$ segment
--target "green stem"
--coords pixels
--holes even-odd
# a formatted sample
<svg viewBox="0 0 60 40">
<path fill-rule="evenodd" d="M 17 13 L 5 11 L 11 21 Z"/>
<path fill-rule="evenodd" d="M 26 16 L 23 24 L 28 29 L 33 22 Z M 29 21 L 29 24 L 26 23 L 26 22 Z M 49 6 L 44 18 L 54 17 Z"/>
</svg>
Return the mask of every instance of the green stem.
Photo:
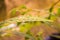
<svg viewBox="0 0 60 40">
<path fill-rule="evenodd" d="M 53 4 L 49 10 L 50 14 L 48 18 L 49 19 L 50 19 L 52 14 L 51 14 L 53 10 L 54 6 L 60 2 L 60 0 L 57 1 L 57 2 Z"/>
</svg>

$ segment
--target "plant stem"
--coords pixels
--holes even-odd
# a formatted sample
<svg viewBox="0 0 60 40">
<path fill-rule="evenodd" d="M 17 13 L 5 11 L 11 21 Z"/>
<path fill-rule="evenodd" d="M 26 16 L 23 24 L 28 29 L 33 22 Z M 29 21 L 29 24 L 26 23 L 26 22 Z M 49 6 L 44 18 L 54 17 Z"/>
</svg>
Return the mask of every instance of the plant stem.
<svg viewBox="0 0 60 40">
<path fill-rule="evenodd" d="M 52 14 L 51 14 L 53 10 L 54 6 L 60 2 L 60 0 L 59 0 L 53 4 L 49 10 L 50 14 L 48 18 L 49 19 L 50 19 Z"/>
</svg>

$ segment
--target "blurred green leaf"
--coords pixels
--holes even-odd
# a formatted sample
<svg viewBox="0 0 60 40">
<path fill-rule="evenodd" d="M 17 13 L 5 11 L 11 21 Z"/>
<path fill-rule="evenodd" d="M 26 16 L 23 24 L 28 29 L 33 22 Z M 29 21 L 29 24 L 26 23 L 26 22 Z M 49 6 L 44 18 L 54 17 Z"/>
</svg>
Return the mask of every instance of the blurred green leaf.
<svg viewBox="0 0 60 40">
<path fill-rule="evenodd" d="M 22 9 L 26 9 L 26 6 L 25 5 L 21 5 L 17 8 L 21 10 Z"/>
<path fill-rule="evenodd" d="M 0 29 L 1 28 L 4 26 L 0 25 Z"/>
<path fill-rule="evenodd" d="M 60 16 L 60 8 L 58 8 L 57 15 L 58 16 Z"/>
<path fill-rule="evenodd" d="M 30 9 L 26 9 L 26 11 L 22 11 L 21 14 L 22 15 L 26 14 L 31 11 Z"/>
<path fill-rule="evenodd" d="M 50 20 L 54 20 L 52 21 L 56 20 L 56 16 L 55 15 L 51 15 L 51 16 Z"/>
<path fill-rule="evenodd" d="M 11 35 L 11 33 L 7 33 L 6 35 L 3 36 L 10 37 Z"/>
<path fill-rule="evenodd" d="M 37 35 L 42 35 L 43 34 L 43 30 L 40 31 L 40 33 L 39 31 Z"/>
<path fill-rule="evenodd" d="M 31 29 L 31 27 L 35 26 L 34 25 L 29 23 L 25 23 L 25 24 L 20 25 L 20 31 L 23 32 L 24 32 Z"/>
<path fill-rule="evenodd" d="M 28 37 L 33 35 L 30 34 L 30 31 L 27 31 L 26 34 L 30 36 L 25 36 L 25 40 L 31 39 Z"/>
<path fill-rule="evenodd" d="M 21 12 L 21 15 L 23 15 L 27 13 L 28 12 Z"/>
<path fill-rule="evenodd" d="M 16 9 L 15 8 L 11 10 L 11 14 L 13 17 L 16 13 Z"/>
<path fill-rule="evenodd" d="M 26 33 L 28 36 L 25 36 L 25 40 L 32 39 L 30 40 L 35 40 L 31 32 L 30 31 L 29 29 Z"/>
<path fill-rule="evenodd" d="M 37 33 L 37 40 L 42 40 L 43 30 L 41 30 L 41 31 Z"/>
<path fill-rule="evenodd" d="M 49 19 L 51 18 L 51 14 L 53 10 L 54 7 L 51 7 L 49 10 L 50 13 L 49 14 L 48 20 Z"/>
<path fill-rule="evenodd" d="M 26 6 L 25 5 L 21 5 L 21 9 L 22 8 L 26 9 Z"/>
<path fill-rule="evenodd" d="M 37 40 L 42 40 L 41 36 L 39 36 L 38 35 Z"/>
<path fill-rule="evenodd" d="M 49 10 L 50 14 L 52 12 L 54 7 L 51 7 Z"/>
<path fill-rule="evenodd" d="M 22 22 L 17 22 L 18 27 L 21 23 Z"/>
</svg>

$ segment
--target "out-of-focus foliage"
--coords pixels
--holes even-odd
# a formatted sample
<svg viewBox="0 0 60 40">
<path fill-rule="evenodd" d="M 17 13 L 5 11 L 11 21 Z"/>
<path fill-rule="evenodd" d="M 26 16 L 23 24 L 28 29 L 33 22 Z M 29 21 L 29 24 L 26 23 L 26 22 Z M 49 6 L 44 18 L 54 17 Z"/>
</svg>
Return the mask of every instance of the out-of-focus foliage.
<svg viewBox="0 0 60 40">
<path fill-rule="evenodd" d="M 48 20 L 49 19 L 41 18 L 41 21 L 37 21 L 37 20 L 35 21 L 18 22 L 16 21 L 18 28 L 19 28 L 19 32 L 26 33 L 28 35 L 32 37 L 32 39 L 35 39 L 35 38 L 33 38 L 32 34 L 31 35 L 29 31 L 30 31 L 31 28 L 35 26 L 37 26 L 40 25 L 42 21 L 44 23 L 46 20 L 47 22 L 51 22 L 51 20 Z M 32 9 L 26 9 L 26 7 L 23 5 L 24 6 L 18 7 L 18 8 L 14 8 L 12 11 L 10 11 L 12 13 L 12 15 L 15 15 L 16 14 L 16 11 L 20 12 L 21 13 L 21 15 L 24 14 L 25 17 L 25 14 L 27 14 L 27 12 L 29 12 L 29 11 L 34 11 Z M 41 34 L 43 33 L 42 31 L 38 33 L 38 37 L 36 37 L 37 38 L 37 40 L 41 40 L 40 36 L 41 36 Z M 9 36 L 9 31 L 8 34 L 6 34 L 6 35 L 5 34 L 2 34 L 4 36 L 5 35 L 5 36 Z M 8 30 L 8 31 L 12 30 L 13 32 L 15 29 L 13 28 Z M 11 22 L 12 21 L 12 22 L 15 21 L 14 19 L 13 21 L 12 20 L 8 21 Z M 5 24 L 8 23 L 6 22 L 5 24 L 2 25 L 8 26 L 6 25 Z M 4 30 L 3 32 L 6 31 Z M 29 33 L 27 33 L 28 31 Z M 15 19 L 18 20 L 18 19 Z M 26 10 L 24 11 L 24 10 Z M 36 11 L 36 10 L 35 10 Z M 38 11 L 37 12 L 38 12 Z M 11 24 L 11 23 L 10 23 Z M 17 30 L 17 29 L 16 30 Z M 28 30 L 29 30 L 29 31 Z M 26 37 L 27 38 L 27 37 Z"/>
<path fill-rule="evenodd" d="M 53 11 L 53 8 L 54 6 L 49 9 L 49 10 L 46 10 L 50 12 L 50 14 L 48 18 L 42 18 L 42 21 L 26 21 L 26 22 L 17 22 L 18 21 L 12 20 L 16 22 L 17 26 L 16 28 L 19 28 L 18 32 L 21 32 L 27 34 L 27 36 L 25 36 L 25 40 L 31 39 L 29 37 L 33 38 L 31 40 L 44 40 L 42 38 L 43 31 L 40 31 L 37 33 L 37 37 L 34 37 L 33 33 L 30 32 L 30 29 L 35 26 L 41 25 L 41 23 L 44 23 L 47 22 L 47 25 L 51 22 L 53 26 L 55 26 L 53 25 L 55 22 L 58 16 L 59 17 L 60 14 L 60 8 L 58 8 L 58 11 L 57 14 L 55 15 L 54 13 L 52 14 Z M 25 16 L 25 14 L 28 14 L 28 12 L 33 11 L 32 9 L 28 9 L 28 8 L 27 9 L 25 5 L 22 5 L 22 6 L 12 9 L 12 11 L 9 12 L 12 13 L 12 15 L 15 15 L 16 14 L 16 12 L 19 12 L 21 15 Z M 17 31 L 13 28 L 9 30 Z M 56 23 L 57 27 L 59 26 Z M 3 27 L 0 25 L 0 28 Z M 18 19 L 15 19 L 18 20 Z M 9 36 L 9 33 L 8 33 Z M 56 16 L 56 15 L 58 15 Z M 48 19 L 48 18 L 50 18 Z M 54 21 L 52 22 L 52 21 Z M 36 11 L 36 10 L 35 10 Z M 31 15 L 30 16 L 31 16 Z M 11 21 L 11 20 L 10 20 Z M 20 21 L 20 20 L 19 20 Z M 56 28 L 56 27 L 55 27 Z M 59 27 L 60 28 L 60 27 Z M 60 30 L 59 31 L 60 31 Z"/>
<path fill-rule="evenodd" d="M 58 8 L 57 15 L 58 16 L 60 16 L 60 8 Z"/>
</svg>

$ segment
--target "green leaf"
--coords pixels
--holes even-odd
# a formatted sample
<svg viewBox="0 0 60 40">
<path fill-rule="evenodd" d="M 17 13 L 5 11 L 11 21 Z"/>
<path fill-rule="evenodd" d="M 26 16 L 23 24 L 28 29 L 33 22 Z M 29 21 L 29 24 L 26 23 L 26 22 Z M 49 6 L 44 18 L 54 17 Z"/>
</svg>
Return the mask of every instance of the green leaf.
<svg viewBox="0 0 60 40">
<path fill-rule="evenodd" d="M 27 6 L 23 5 L 20 7 L 26 9 L 26 7 Z"/>
<path fill-rule="evenodd" d="M 57 15 L 58 16 L 60 16 L 60 8 L 58 8 Z"/>
<path fill-rule="evenodd" d="M 38 35 L 37 40 L 42 40 L 41 36 L 39 36 Z"/>
<path fill-rule="evenodd" d="M 41 36 L 43 34 L 43 30 L 41 30 L 41 31 L 36 34 L 39 35 Z"/>
<path fill-rule="evenodd" d="M 50 20 L 54 20 L 52 21 L 56 20 L 56 16 L 55 15 L 51 15 L 51 16 Z"/>
<path fill-rule="evenodd" d="M 17 26 L 19 26 L 21 23 L 22 22 L 17 22 Z"/>
<path fill-rule="evenodd" d="M 16 10 L 15 7 L 12 11 L 11 9 L 11 14 L 13 17 L 16 13 Z"/>
<path fill-rule="evenodd" d="M 25 40 L 32 39 L 30 40 L 35 40 L 35 39 L 29 29 L 26 33 L 28 35 L 25 36 Z"/>
<path fill-rule="evenodd" d="M 26 14 L 32 10 L 27 9 L 26 11 L 22 11 L 21 14 L 22 15 Z"/>
<path fill-rule="evenodd" d="M 0 28 L 2 28 L 2 25 L 0 25 Z"/>
<path fill-rule="evenodd" d="M 49 10 L 50 14 L 49 12 L 49 16 L 48 19 L 50 19 L 51 15 L 52 12 L 54 7 L 52 6 Z"/>
<path fill-rule="evenodd" d="M 25 36 L 25 40 L 31 39 L 28 37 L 33 35 L 30 34 L 30 31 L 27 31 L 26 34 L 30 36 Z"/>
<path fill-rule="evenodd" d="M 51 7 L 49 10 L 50 14 L 52 12 L 54 7 Z"/>
<path fill-rule="evenodd" d="M 21 15 L 23 15 L 27 13 L 28 12 L 22 12 Z"/>
<path fill-rule="evenodd" d="M 26 6 L 24 5 L 22 5 L 17 8 L 19 9 L 26 9 Z"/>
</svg>

